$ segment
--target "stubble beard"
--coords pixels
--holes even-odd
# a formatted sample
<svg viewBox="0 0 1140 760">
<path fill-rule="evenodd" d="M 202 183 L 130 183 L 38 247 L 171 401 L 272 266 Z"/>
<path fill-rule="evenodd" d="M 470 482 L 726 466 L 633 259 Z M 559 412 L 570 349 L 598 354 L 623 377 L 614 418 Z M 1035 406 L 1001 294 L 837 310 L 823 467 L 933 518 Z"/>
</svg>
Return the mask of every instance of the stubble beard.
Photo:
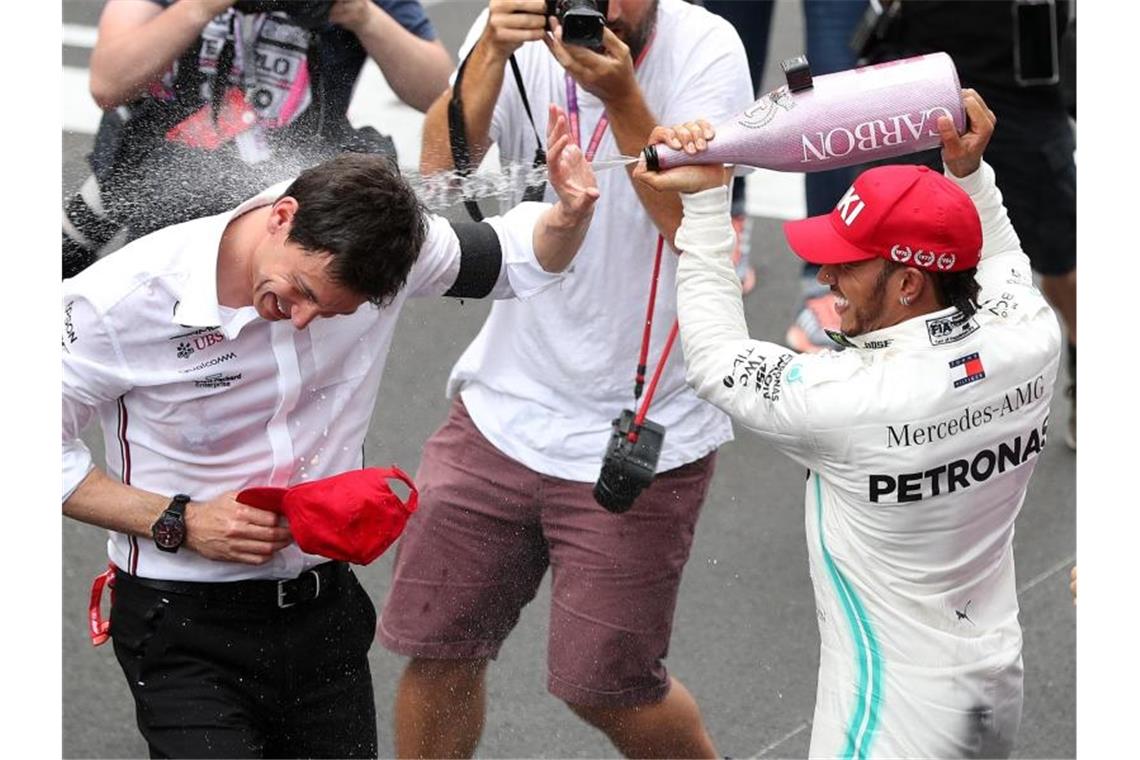
<svg viewBox="0 0 1140 760">
<path fill-rule="evenodd" d="M 658 0 L 654 0 L 641 24 L 637 28 L 629 30 L 623 34 L 619 33 L 617 29 L 612 29 L 625 43 L 629 47 L 632 60 L 637 61 L 652 36 L 656 26 L 658 7 Z M 621 28 L 625 29 L 624 24 Z"/>
</svg>

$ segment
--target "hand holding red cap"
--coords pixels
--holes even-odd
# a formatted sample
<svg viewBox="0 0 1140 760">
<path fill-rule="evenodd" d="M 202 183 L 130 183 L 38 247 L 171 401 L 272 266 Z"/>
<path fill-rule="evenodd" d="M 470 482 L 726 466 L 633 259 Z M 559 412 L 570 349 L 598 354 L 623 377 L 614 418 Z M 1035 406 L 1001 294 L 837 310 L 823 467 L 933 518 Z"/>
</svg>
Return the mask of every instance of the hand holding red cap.
<svg viewBox="0 0 1140 760">
<path fill-rule="evenodd" d="M 418 506 L 418 492 L 411 478 L 397 467 L 354 470 L 330 477 L 285 488 L 265 487 L 248 488 L 238 493 L 237 500 L 245 504 L 285 515 L 296 543 L 304 552 L 363 565 L 369 564 L 387 549 L 402 532 L 410 515 Z M 400 500 L 386 482 L 391 477 L 406 483 L 410 491 L 406 502 Z"/>
</svg>

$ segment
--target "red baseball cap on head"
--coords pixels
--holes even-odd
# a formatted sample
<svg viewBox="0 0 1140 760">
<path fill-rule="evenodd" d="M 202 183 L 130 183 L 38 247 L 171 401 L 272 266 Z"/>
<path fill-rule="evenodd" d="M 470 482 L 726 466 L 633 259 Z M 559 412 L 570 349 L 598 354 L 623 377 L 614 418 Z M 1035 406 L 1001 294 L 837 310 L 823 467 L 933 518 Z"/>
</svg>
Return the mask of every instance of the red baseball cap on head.
<svg viewBox="0 0 1140 760">
<path fill-rule="evenodd" d="M 822 265 L 858 262 L 880 257 L 931 272 L 956 272 L 976 267 L 979 261 L 982 243 L 980 219 L 970 196 L 949 179 L 925 166 L 891 165 L 871 169 L 860 174 L 830 214 L 785 223 L 784 228 L 789 245 L 798 256 L 810 263 Z"/>
<path fill-rule="evenodd" d="M 409 516 L 417 509 L 418 492 L 411 478 L 396 467 L 354 470 L 330 477 L 285 488 L 259 487 L 245 489 L 238 494 L 237 500 L 247 505 L 286 515 L 296 544 L 305 552 L 362 565 L 369 564 L 387 549 L 402 532 Z M 387 478 L 397 478 L 410 488 L 407 502 L 402 502 L 387 484 Z"/>
</svg>

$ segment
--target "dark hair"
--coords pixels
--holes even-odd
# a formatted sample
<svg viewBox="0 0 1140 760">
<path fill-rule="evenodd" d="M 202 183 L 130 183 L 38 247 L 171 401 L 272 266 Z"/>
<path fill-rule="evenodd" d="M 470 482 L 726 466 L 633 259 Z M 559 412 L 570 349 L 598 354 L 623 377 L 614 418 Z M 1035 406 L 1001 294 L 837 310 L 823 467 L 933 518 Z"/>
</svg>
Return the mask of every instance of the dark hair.
<svg viewBox="0 0 1140 760">
<path fill-rule="evenodd" d="M 413 190 L 401 177 L 388 157 L 350 152 L 303 171 L 282 194 L 294 198 L 298 205 L 287 240 L 311 252 L 331 255 L 330 274 L 333 281 L 364 297 L 377 306 L 387 305 L 403 286 L 427 235 L 425 209 Z"/>
<path fill-rule="evenodd" d="M 975 278 L 977 267 L 957 272 L 929 273 L 936 299 L 942 308 L 953 306 L 957 308 L 967 317 L 972 316 L 977 309 L 977 298 L 980 288 Z M 880 271 L 875 285 L 876 290 L 885 286 L 886 281 L 892 273 L 906 265 L 885 258 L 886 265 Z"/>
<path fill-rule="evenodd" d="M 943 307 L 954 306 L 966 317 L 972 316 L 978 308 L 977 299 L 981 287 L 975 279 L 976 267 L 961 271 L 932 274 L 936 298 Z"/>
</svg>

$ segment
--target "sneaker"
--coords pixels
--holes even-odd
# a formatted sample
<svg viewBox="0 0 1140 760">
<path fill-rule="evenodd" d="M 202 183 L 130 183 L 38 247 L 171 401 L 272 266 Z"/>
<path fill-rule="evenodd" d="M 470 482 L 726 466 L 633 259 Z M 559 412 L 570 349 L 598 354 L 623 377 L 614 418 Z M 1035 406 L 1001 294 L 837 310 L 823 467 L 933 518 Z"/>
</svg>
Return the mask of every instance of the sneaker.
<svg viewBox="0 0 1140 760">
<path fill-rule="evenodd" d="M 735 242 L 731 259 L 742 286 L 742 295 L 747 295 L 754 289 L 756 282 L 756 273 L 749 261 L 749 253 L 751 237 L 751 221 L 747 214 L 740 214 L 730 217 L 735 234 Z"/>
<path fill-rule="evenodd" d="M 805 295 L 802 306 L 794 322 L 788 329 L 785 337 L 787 345 L 795 351 L 803 353 L 812 353 L 827 349 L 838 350 L 843 349 L 828 336 L 825 330 L 839 331 L 840 327 L 840 319 L 834 308 L 835 296 L 828 288 L 812 280 L 809 284 L 805 281 L 804 289 Z"/>
</svg>

